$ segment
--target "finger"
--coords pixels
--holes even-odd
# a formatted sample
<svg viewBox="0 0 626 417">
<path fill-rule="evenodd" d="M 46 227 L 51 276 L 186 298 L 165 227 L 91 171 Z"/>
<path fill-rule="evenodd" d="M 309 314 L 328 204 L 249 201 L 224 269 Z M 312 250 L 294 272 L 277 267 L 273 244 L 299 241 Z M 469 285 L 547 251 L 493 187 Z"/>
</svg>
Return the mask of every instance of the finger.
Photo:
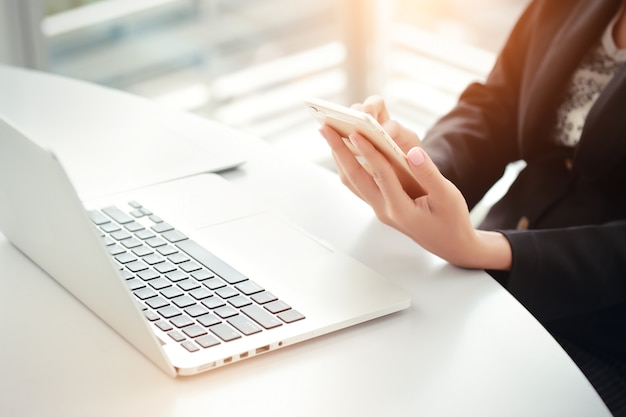
<svg viewBox="0 0 626 417">
<path fill-rule="evenodd" d="M 448 192 L 450 185 L 449 181 L 443 176 L 425 151 L 420 147 L 413 147 L 407 154 L 407 159 L 409 160 L 411 168 L 416 180 L 417 180 L 426 192 L 427 194 L 436 199 Z"/>
<path fill-rule="evenodd" d="M 320 131 L 327 141 L 333 152 L 333 156 L 336 166 L 340 167 L 339 173 L 344 184 L 354 192 L 357 196 L 371 204 L 375 204 L 380 198 L 380 193 L 372 177 L 357 159 L 355 155 L 348 148 L 339 134 L 327 126 L 324 126 Z"/>
<path fill-rule="evenodd" d="M 340 178 L 342 183 L 354 194 L 359 198 L 364 201 L 365 201 L 364 197 L 361 194 L 358 189 L 356 189 L 346 174 L 344 169 L 340 161 L 339 162 L 334 153 L 332 155 L 335 165 L 337 173 Z"/>
<path fill-rule="evenodd" d="M 342 183 L 348 187 L 351 191 L 357 195 L 362 198 L 358 192 L 353 186 L 345 172 L 343 160 L 338 156 L 335 150 L 337 146 L 335 143 L 338 139 L 335 137 L 340 135 L 329 127 L 324 125 L 320 128 L 319 132 L 326 140 L 331 148 L 331 154 L 337 172 L 340 178 Z"/>
<path fill-rule="evenodd" d="M 352 108 L 369 114 L 375 118 L 378 122 L 382 124 L 389 120 L 389 116 L 384 99 L 378 95 L 369 96 L 363 103 L 352 104 Z"/>
<path fill-rule="evenodd" d="M 405 154 L 413 147 L 417 146 L 421 146 L 421 141 L 418 136 L 414 131 L 407 128 L 400 123 L 392 119 L 390 119 L 382 125 L 382 126 L 393 139 Z"/>
<path fill-rule="evenodd" d="M 366 161 L 373 179 L 377 186 L 382 197 L 381 202 L 386 202 L 385 207 L 393 207 L 400 210 L 408 210 L 413 201 L 408 195 L 404 189 L 394 169 L 385 156 L 378 151 L 367 139 L 360 135 L 355 134 L 350 136 L 350 138 L 359 150 Z M 380 210 L 384 207 L 380 206 L 373 209 Z"/>
</svg>

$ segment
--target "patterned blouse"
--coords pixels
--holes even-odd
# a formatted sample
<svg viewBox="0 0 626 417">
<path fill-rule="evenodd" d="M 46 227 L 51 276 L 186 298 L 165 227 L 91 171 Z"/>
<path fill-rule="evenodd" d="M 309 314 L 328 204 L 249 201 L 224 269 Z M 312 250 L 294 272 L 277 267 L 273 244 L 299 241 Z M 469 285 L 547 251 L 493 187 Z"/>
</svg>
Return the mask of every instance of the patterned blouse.
<svg viewBox="0 0 626 417">
<path fill-rule="evenodd" d="M 619 12 L 605 30 L 601 39 L 590 51 L 585 57 L 569 82 L 557 112 L 557 121 L 553 133 L 554 140 L 559 144 L 567 146 L 575 146 L 580 138 L 586 117 L 596 100 L 622 64 L 626 61 L 626 49 L 618 49 L 613 38 L 613 29 L 618 18 Z"/>
</svg>

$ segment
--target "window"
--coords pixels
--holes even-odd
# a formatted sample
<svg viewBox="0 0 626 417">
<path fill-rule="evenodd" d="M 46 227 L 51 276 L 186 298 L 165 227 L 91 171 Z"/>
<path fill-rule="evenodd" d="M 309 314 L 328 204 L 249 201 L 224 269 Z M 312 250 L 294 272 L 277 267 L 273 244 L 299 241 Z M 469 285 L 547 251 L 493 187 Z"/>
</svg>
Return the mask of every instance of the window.
<svg viewBox="0 0 626 417">
<path fill-rule="evenodd" d="M 394 0 L 328 0 L 306 1 L 282 0 L 30 0 L 12 0 L 27 34 L 34 41 L 26 48 L 32 57 L 25 62 L 45 70 L 126 90 L 172 106 L 213 118 L 298 151 L 306 143 L 316 148 L 311 154 L 327 157 L 327 150 L 316 135 L 315 125 L 302 106 L 301 97 L 314 95 L 349 104 L 372 93 L 383 94 L 397 117 L 420 133 L 455 103 L 457 96 L 468 83 L 485 76 L 512 25 L 529 0 Z"/>
</svg>

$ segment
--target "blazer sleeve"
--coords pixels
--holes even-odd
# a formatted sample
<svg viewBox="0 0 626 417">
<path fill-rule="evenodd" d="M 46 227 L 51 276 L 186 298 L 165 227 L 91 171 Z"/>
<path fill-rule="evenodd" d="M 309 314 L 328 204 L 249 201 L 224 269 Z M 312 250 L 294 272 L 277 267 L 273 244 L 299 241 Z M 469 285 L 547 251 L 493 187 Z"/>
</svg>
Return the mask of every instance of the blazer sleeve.
<svg viewBox="0 0 626 417">
<path fill-rule="evenodd" d="M 574 316 L 582 316 L 610 308 L 626 302 L 626 221 L 618 221 L 601 225 L 539 230 L 521 230 L 501 231 L 511 243 L 513 258 L 511 271 L 499 281 L 530 311 L 542 321 L 557 320 Z"/>
</svg>

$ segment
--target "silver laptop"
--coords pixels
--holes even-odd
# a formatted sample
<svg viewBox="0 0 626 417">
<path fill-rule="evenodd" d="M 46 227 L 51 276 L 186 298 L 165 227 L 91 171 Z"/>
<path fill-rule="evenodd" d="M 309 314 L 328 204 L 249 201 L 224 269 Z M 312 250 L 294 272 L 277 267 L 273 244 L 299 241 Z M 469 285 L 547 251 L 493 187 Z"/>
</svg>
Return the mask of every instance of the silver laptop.
<svg viewBox="0 0 626 417">
<path fill-rule="evenodd" d="M 0 230 L 10 241 L 135 347 L 171 376 L 195 374 L 272 351 L 314 337 L 404 309 L 410 305 L 409 296 L 372 270 L 329 247 L 238 193 L 235 187 L 217 174 L 201 174 L 145 187 L 99 200 L 81 201 L 56 156 L 33 141 L 12 123 L 0 118 Z"/>
</svg>

